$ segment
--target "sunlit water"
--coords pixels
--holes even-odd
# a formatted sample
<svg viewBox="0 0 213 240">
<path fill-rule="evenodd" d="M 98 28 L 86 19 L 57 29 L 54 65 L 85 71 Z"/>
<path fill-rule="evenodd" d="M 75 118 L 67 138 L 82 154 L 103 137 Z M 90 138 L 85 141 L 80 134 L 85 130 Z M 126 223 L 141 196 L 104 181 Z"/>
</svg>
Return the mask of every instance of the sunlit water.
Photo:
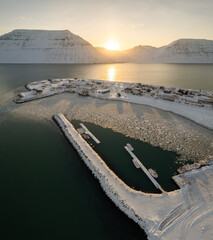
<svg viewBox="0 0 213 240">
<path fill-rule="evenodd" d="M 139 82 L 147 84 L 152 84 L 170 86 L 185 88 L 198 89 L 213 90 L 213 65 L 203 64 L 130 64 L 125 63 L 121 64 L 65 64 L 57 65 L 45 64 L 41 65 L 37 64 L 13 64 L 9 65 L 5 64 L 0 64 L 0 82 L 1 86 L 0 90 L 0 94 L 5 93 L 28 82 L 51 78 L 67 78 L 71 77 L 100 79 L 112 81 L 135 82 Z"/>
<path fill-rule="evenodd" d="M 98 182 L 68 143 L 57 127 L 50 119 L 45 122 L 19 117 L 9 113 L 7 109 L 14 108 L 10 102 L 14 94 L 13 90 L 29 82 L 49 78 L 66 78 L 73 77 L 103 79 L 113 81 L 141 82 L 145 83 L 212 90 L 212 84 L 213 74 L 212 65 L 194 65 L 130 64 L 111 64 L 77 65 L 9 65 L 0 65 L 0 94 L 3 100 L 9 102 L 5 108 L 0 109 L 0 151 L 1 155 L 0 162 L 0 182 L 1 196 L 0 200 L 1 220 L 1 239 L 107 239 L 146 239 L 144 232 L 132 221 L 119 210 L 115 206 L 105 195 Z M 126 141 L 131 142 L 135 147 L 136 154 L 144 159 L 148 167 L 152 167 L 158 170 L 160 182 L 165 189 L 174 189 L 175 186 L 172 181 L 168 181 L 178 166 L 174 163 L 177 155 L 135 140 L 127 138 L 120 134 L 90 124 L 88 125 L 97 136 L 101 138 L 106 147 L 100 145 L 95 148 L 113 170 L 130 186 L 146 191 L 156 191 L 143 174 L 135 169 L 128 154 L 123 150 L 121 154 L 121 148 Z M 118 146 L 111 159 L 110 155 L 110 148 Z M 162 154 L 162 161 L 156 161 L 158 154 Z M 143 155 L 140 150 L 142 145 Z"/>
</svg>

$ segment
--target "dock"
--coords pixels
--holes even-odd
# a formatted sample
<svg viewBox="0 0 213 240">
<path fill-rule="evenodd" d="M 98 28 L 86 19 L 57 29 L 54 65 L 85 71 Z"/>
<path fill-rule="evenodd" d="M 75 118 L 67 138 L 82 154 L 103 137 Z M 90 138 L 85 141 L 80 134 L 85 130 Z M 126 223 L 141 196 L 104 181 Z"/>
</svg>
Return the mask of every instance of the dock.
<svg viewBox="0 0 213 240">
<path fill-rule="evenodd" d="M 143 171 L 151 181 L 157 189 L 158 189 L 163 193 L 164 191 L 160 185 L 149 172 L 146 168 L 139 160 L 133 152 L 126 146 L 123 148 L 125 148 L 132 158 L 133 158 L 134 162 L 133 162 L 135 166 L 140 166 L 136 168 L 141 168 Z M 136 163 L 137 161 L 137 165 Z"/>
<path fill-rule="evenodd" d="M 85 133 L 86 134 L 87 134 L 98 144 L 100 144 L 100 141 L 89 131 L 83 123 L 80 123 L 80 125 L 83 129 Z"/>
</svg>

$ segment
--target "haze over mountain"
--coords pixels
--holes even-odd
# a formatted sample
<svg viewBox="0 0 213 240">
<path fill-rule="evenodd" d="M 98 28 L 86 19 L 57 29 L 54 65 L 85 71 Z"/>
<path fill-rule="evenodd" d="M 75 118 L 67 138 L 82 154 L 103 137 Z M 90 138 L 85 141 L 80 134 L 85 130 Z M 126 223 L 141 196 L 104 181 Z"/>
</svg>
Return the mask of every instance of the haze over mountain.
<svg viewBox="0 0 213 240">
<path fill-rule="evenodd" d="M 147 63 L 213 63 L 213 40 L 197 39 L 180 39 L 173 42 L 168 45 L 158 48 L 150 46 L 142 46 L 140 45 L 130 49 L 122 51 L 109 52 L 101 48 L 97 48 L 100 52 L 108 57 L 113 61 L 120 62 L 124 62 Z"/>
<path fill-rule="evenodd" d="M 56 31 L 42 30 L 15 30 L 0 37 L 0 63 L 97 63 L 120 62 L 151 63 L 213 63 L 213 40 L 197 39 L 180 39 L 173 42 L 168 45 L 158 48 L 150 46 L 144 46 L 140 45 L 130 49 L 121 51 L 110 51 L 103 48 L 95 48 L 90 43 L 67 30 Z"/>
</svg>

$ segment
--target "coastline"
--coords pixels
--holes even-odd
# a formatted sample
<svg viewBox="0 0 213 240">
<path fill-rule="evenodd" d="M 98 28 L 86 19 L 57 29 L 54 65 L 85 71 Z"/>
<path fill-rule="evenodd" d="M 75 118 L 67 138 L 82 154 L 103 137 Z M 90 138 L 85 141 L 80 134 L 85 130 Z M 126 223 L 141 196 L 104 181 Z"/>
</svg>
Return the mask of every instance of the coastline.
<svg viewBox="0 0 213 240">
<path fill-rule="evenodd" d="M 171 230 L 176 224 L 181 227 L 183 226 L 182 224 L 185 220 L 184 216 L 189 215 L 191 210 L 195 208 L 197 208 L 199 213 L 201 207 L 200 198 L 201 196 L 198 196 L 199 199 L 194 200 L 185 207 L 185 199 L 188 195 L 192 194 L 189 198 L 195 198 L 194 194 L 193 189 L 191 190 L 194 186 L 189 189 L 188 185 L 183 187 L 183 189 L 171 193 L 167 202 L 166 198 L 162 198 L 158 195 L 154 196 L 148 194 L 149 203 L 144 203 L 147 202 L 143 199 L 140 200 L 140 206 L 142 205 L 147 206 L 148 209 L 151 209 L 155 212 L 147 212 L 148 216 L 145 225 L 143 220 L 139 225 L 142 227 L 147 226 L 151 229 L 146 231 L 150 239 L 158 239 L 165 236 L 170 234 L 170 230 L 172 236 L 169 238 L 167 237 L 166 239 L 171 239 L 174 235 Z M 140 214 L 132 214 L 131 211 L 128 213 L 129 209 L 125 205 L 130 201 L 128 200 L 133 198 L 130 196 L 126 199 L 126 195 L 125 193 L 121 199 L 121 203 L 120 210 L 127 212 L 128 216 L 135 218 L 138 223 L 138 215 L 142 219 L 140 216 L 144 216 L 145 212 L 137 208 L 137 204 L 130 203 L 131 207 L 138 210 Z M 87 103 L 83 107 L 75 106 L 70 110 L 70 114 L 74 114 L 78 119 L 78 114 L 84 114 L 84 118 L 89 116 L 85 114 L 91 113 L 91 117 L 96 111 L 90 108 Z M 203 174 L 205 178 L 209 178 L 209 167 L 203 167 L 201 173 L 195 171 L 191 172 L 194 174 L 197 173 L 199 178 L 204 181 L 201 175 Z M 36 101 L 37 103 L 31 105 L 31 103 L 27 104 L 26 102 L 26 108 L 23 104 L 23 111 L 31 106 L 42 107 L 43 103 L 48 102 L 43 99 L 42 101 Z M 211 196 L 207 194 L 202 192 L 202 198 L 205 198 L 208 203 L 209 207 L 207 210 L 211 212 L 211 207 L 212 201 Z M 170 206 L 169 212 L 162 212 L 161 206 L 166 203 L 171 205 L 171 199 L 175 199 L 173 206 Z M 133 107 L 134 103 L 127 103 L 123 104 L 122 101 L 117 101 L 119 104 L 116 103 L 116 101 L 113 101 L 112 105 L 117 105 L 119 114 L 120 114 L 119 110 L 119 106 L 129 106 Z M 111 100 L 103 98 L 99 100 L 91 100 L 97 104 L 96 109 L 99 107 L 97 102 L 103 102 L 103 104 L 110 104 Z M 103 188 L 107 186 L 111 191 L 112 187 L 109 183 L 111 181 L 107 180 L 102 183 L 102 181 L 99 181 Z M 62 100 L 65 96 L 71 100 L 72 99 L 76 98 L 76 92 L 74 95 L 67 94 L 59 98 Z M 65 101 L 66 97 L 58 107 L 59 108 L 65 104 L 65 109 L 70 107 L 69 103 Z M 148 118 L 150 122 L 150 120 L 147 116 L 143 117 L 142 125 L 143 123 L 146 128 L 146 122 Z M 124 115 L 117 115 L 113 115 L 113 118 L 119 118 L 118 121 L 122 119 Z M 183 178 L 186 177 L 186 181 L 190 180 L 191 176 L 187 176 L 187 174 L 182 174 Z M 89 100 L 84 97 L 77 97 L 79 99 L 84 99 L 85 103 Z M 112 109 L 108 106 L 110 116 L 112 116 Z M 139 194 L 132 199 L 137 198 L 137 200 L 142 196 Z M 115 196 L 117 196 L 116 194 L 119 189 L 115 189 Z M 128 115 L 126 115 L 126 119 L 130 120 Z M 198 184 L 196 187 L 200 188 L 202 186 Z M 212 183 L 209 183 L 208 188 L 210 188 Z M 164 216 L 155 214 L 156 212 L 163 215 Z M 114 190 L 112 194 L 113 195 L 111 199 L 113 200 Z M 52 111 L 56 111 L 53 106 Z M 157 218 L 153 219 L 153 214 Z M 190 205 L 190 211 L 187 210 Z M 28 115 L 31 111 L 29 108 Z M 55 95 L 54 99 L 58 98 Z M 142 107 L 139 105 L 135 107 Z M 103 107 L 104 114 L 106 114 Z M 114 201 L 118 200 L 117 197 Z M 89 107 L 89 111 L 85 111 L 88 109 Z M 207 176 L 205 173 L 207 170 Z M 205 207 L 203 211 L 206 211 Z M 134 130 L 137 131 L 136 127 Z M 21 109 L 19 107 L 18 111 Z M 120 204 L 116 204 L 117 206 Z M 167 223 L 171 223 L 171 225 Z M 149 123 L 152 124 L 152 122 Z M 174 233 L 177 234 L 179 233 Z M 136 120 L 137 123 L 137 119 Z"/>
<path fill-rule="evenodd" d="M 199 161 L 209 155 L 213 155 L 212 142 L 213 135 L 212 131 L 199 125 L 184 117 L 175 114 L 142 104 L 138 104 L 121 101 L 117 101 L 89 96 L 88 97 L 80 96 L 76 93 L 65 93 L 54 96 L 22 104 L 14 105 L 13 113 L 30 116 L 37 119 L 48 119 L 59 112 L 62 112 L 71 119 L 86 121 L 99 125 L 105 128 L 111 128 L 113 131 L 118 132 L 130 137 L 149 143 L 154 146 L 158 146 L 165 150 L 177 152 L 181 156 L 176 160 L 183 162 L 187 160 Z"/>
<path fill-rule="evenodd" d="M 210 129 L 213 130 L 213 100 L 213 93 L 208 91 L 206 97 L 202 97 L 200 101 L 207 101 L 212 102 L 207 104 L 212 104 L 208 107 L 203 106 L 194 106 L 198 104 L 197 99 L 200 93 L 196 90 L 182 89 L 179 90 L 186 91 L 194 91 L 195 100 L 190 96 L 191 104 L 188 99 L 178 100 L 182 102 L 177 102 L 176 97 L 172 91 L 176 92 L 179 91 L 177 88 L 169 88 L 163 87 L 163 88 L 172 93 L 162 95 L 162 92 L 159 96 L 158 91 L 162 86 L 148 85 L 143 85 L 146 87 L 157 89 L 155 96 L 145 93 L 147 94 L 138 95 L 138 88 L 135 88 L 135 84 L 126 83 L 122 82 L 111 82 L 102 80 L 80 79 L 53 79 L 49 80 L 45 80 L 31 83 L 25 85 L 25 87 L 30 91 L 26 93 L 22 93 L 22 97 L 19 98 L 19 100 L 13 100 L 17 103 L 24 103 L 25 101 L 29 101 L 47 97 L 66 92 L 74 93 L 73 92 L 81 94 L 81 92 L 86 92 L 87 96 L 95 97 L 106 100 L 113 100 L 124 101 L 130 103 L 134 103 L 146 105 L 154 107 L 159 109 L 177 114 L 193 121 L 198 124 Z M 131 87 L 133 88 L 133 95 L 124 91 Z M 110 91 L 105 93 L 105 90 Z M 184 102 L 187 101 L 187 104 Z"/>
<path fill-rule="evenodd" d="M 70 122 L 61 114 L 56 114 L 53 118 L 59 126 L 69 142 L 71 143 L 87 166 L 98 180 L 101 186 L 107 195 L 115 204 L 119 208 L 143 228 L 147 234 L 149 240 L 165 238 L 163 239 L 173 239 L 179 237 L 183 237 L 187 235 L 189 238 L 183 238 L 186 239 L 190 239 L 190 236 L 194 235 L 194 228 L 190 224 L 194 221 L 192 213 L 198 214 L 196 221 L 198 226 L 205 226 L 209 220 L 213 218 L 210 214 L 213 209 L 213 199 L 211 195 L 211 191 L 206 192 L 206 188 L 202 188 L 202 182 L 207 178 L 209 182 L 207 188 L 213 188 L 212 174 L 213 165 L 203 167 L 200 169 L 194 170 L 178 175 L 173 179 L 179 184 L 180 189 L 175 191 L 161 194 L 147 194 L 130 188 L 110 170 L 103 160 L 99 156 L 76 131 Z M 211 236 L 212 228 L 207 227 L 206 231 L 202 232 L 198 229 L 196 231 L 197 237 L 193 239 L 200 239 L 199 236 L 205 236 L 205 239 L 211 239 L 206 236 Z M 191 226 L 180 233 L 174 229 L 182 227 L 183 228 L 186 223 Z M 203 198 L 204 199 L 208 207 L 203 206 Z M 200 180 L 197 183 L 194 179 Z M 198 187 L 200 191 L 198 194 L 197 189 Z"/>
</svg>

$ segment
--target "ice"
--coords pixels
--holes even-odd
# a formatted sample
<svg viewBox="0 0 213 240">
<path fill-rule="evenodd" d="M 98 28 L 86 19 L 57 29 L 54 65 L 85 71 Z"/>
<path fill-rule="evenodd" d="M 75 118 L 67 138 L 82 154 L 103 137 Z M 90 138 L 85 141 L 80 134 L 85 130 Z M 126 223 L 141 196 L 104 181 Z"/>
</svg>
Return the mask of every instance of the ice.
<svg viewBox="0 0 213 240">
<path fill-rule="evenodd" d="M 101 126 L 111 128 L 115 131 L 120 132 L 126 135 L 149 143 L 155 146 L 159 146 L 165 150 L 174 151 L 181 155 L 179 159 L 182 161 L 192 159 L 195 161 L 200 160 L 208 155 L 212 155 L 212 134 L 210 134 L 203 128 L 198 127 L 195 123 L 186 120 L 170 113 L 167 111 L 174 112 L 188 118 L 204 126 L 212 128 L 213 120 L 213 112 L 211 107 L 197 106 L 176 102 L 172 102 L 148 96 L 132 95 L 121 90 L 128 88 L 135 88 L 135 84 L 122 83 L 82 79 L 59 79 L 46 82 L 42 81 L 31 83 L 26 87 L 36 89 L 36 85 L 40 89 L 42 84 L 45 91 L 36 95 L 34 99 L 65 92 L 69 93 L 74 92 L 79 92 L 79 88 L 82 90 L 86 87 L 88 94 L 96 98 L 95 105 L 91 102 L 91 98 L 81 97 L 77 102 L 77 98 L 71 94 L 70 97 L 64 94 L 61 98 L 57 97 L 61 101 L 56 105 L 52 104 L 47 108 L 42 110 L 43 106 L 39 106 L 39 111 L 48 113 L 52 110 L 52 114 L 56 113 L 54 110 L 58 107 L 59 111 L 63 109 L 67 114 L 73 118 L 92 122 Z M 144 88 L 148 89 L 152 88 L 158 90 L 160 88 L 169 91 L 179 92 L 177 88 L 169 88 L 147 85 L 140 85 Z M 110 89 L 110 93 L 97 93 L 97 89 Z M 28 112 L 35 106 L 31 104 L 30 107 L 26 107 L 25 111 Z M 155 107 L 165 109 L 167 113 L 157 110 Z M 71 99 L 77 103 L 74 105 L 70 104 Z M 49 91 L 54 83 L 54 91 Z M 117 96 L 117 92 L 121 92 L 121 97 Z M 21 101 L 30 100 L 22 97 Z M 200 93 L 199 91 L 191 90 L 191 92 Z M 138 105 L 130 104 L 132 102 L 138 103 Z M 144 103 L 152 107 L 145 107 Z M 181 89 L 182 93 L 188 90 Z"/>
<path fill-rule="evenodd" d="M 114 202 L 116 206 L 137 223 L 144 229 L 148 236 L 148 239 L 152 240 L 163 239 L 167 240 L 180 239 L 189 240 L 193 239 L 198 240 L 203 239 L 208 240 L 212 239 L 213 231 L 213 197 L 212 193 L 213 187 L 213 165 L 205 167 L 182 174 L 176 177 L 182 179 L 183 184 L 179 190 L 167 193 L 159 194 L 148 194 L 138 191 L 136 191 L 128 186 L 112 172 L 101 158 L 77 132 L 74 128 L 64 116 L 63 114 L 58 114 L 53 117 L 64 133 L 68 140 L 75 148 L 84 162 L 98 180 L 101 186 L 109 198 Z"/>
</svg>

